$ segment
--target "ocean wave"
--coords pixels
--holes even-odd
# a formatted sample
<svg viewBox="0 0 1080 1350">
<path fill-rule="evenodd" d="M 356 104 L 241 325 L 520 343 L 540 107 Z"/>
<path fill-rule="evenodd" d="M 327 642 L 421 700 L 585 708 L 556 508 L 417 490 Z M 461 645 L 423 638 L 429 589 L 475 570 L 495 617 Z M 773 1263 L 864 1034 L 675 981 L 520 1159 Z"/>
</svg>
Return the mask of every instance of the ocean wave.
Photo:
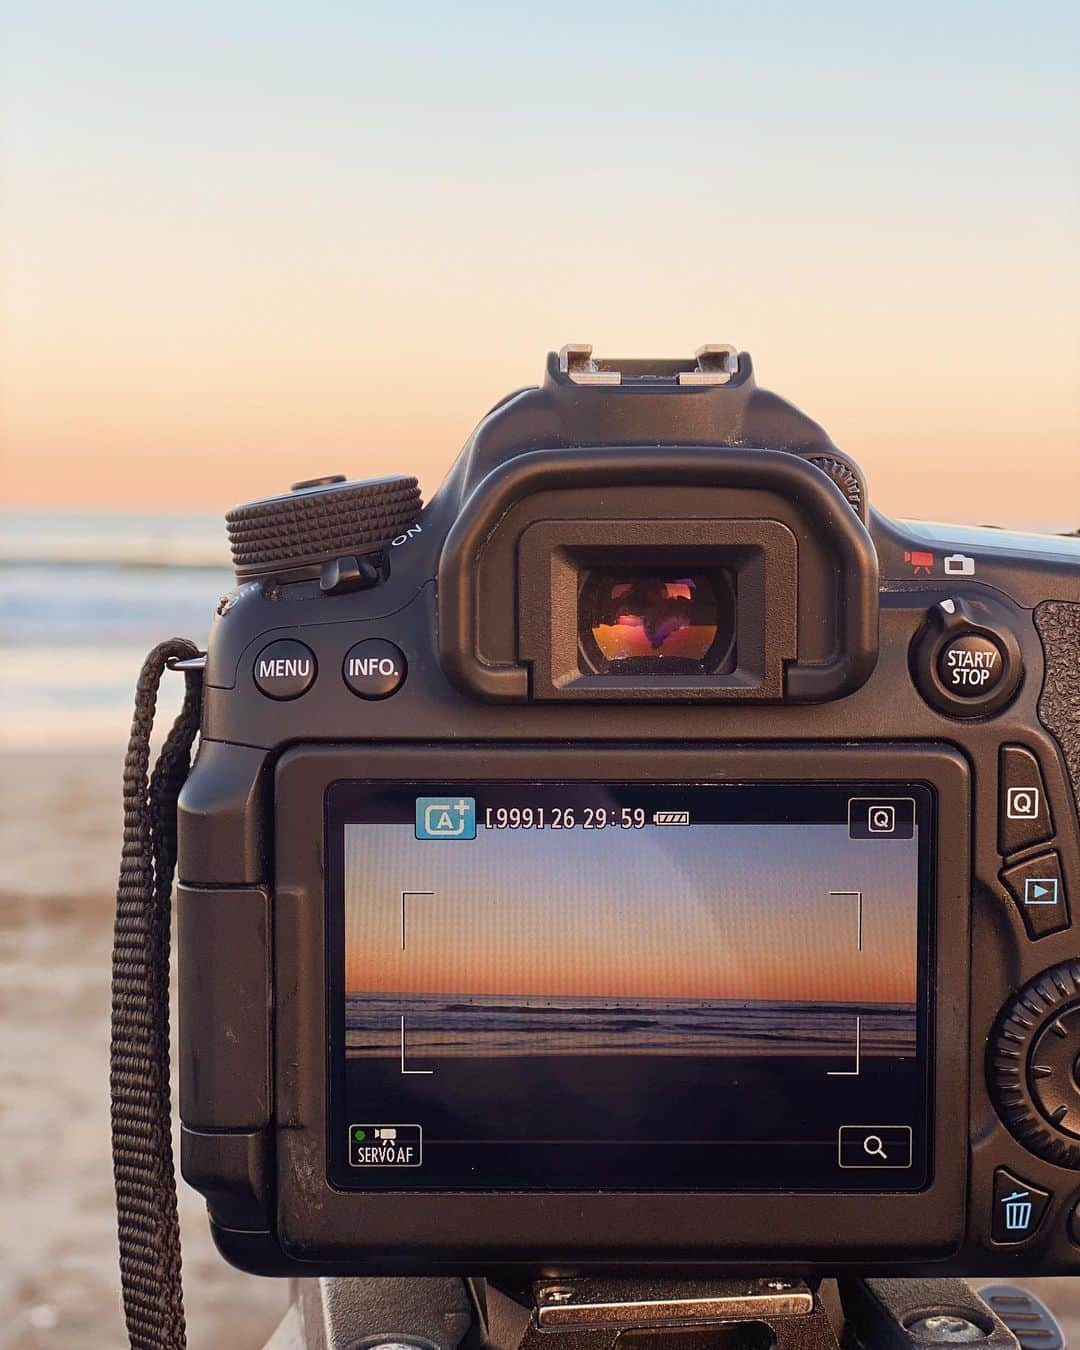
<svg viewBox="0 0 1080 1350">
<path fill-rule="evenodd" d="M 477 998 L 464 1002 L 459 998 L 350 995 L 346 998 L 345 1043 L 349 1057 L 400 1054 L 403 1017 L 410 1054 L 438 1057 L 599 1053 L 733 1056 L 810 1054 L 821 1057 L 847 1056 L 853 1052 L 858 1018 L 861 1053 L 866 1056 L 910 1056 L 915 1053 L 917 1022 L 915 1005 L 659 1000 Z"/>
<path fill-rule="evenodd" d="M 224 521 L 212 514 L 132 513 L 29 512 L 0 510 L 0 565 L 8 567 L 78 567 L 94 564 L 122 569 L 155 570 L 164 568 L 205 569 L 228 566 L 229 554 Z"/>
</svg>

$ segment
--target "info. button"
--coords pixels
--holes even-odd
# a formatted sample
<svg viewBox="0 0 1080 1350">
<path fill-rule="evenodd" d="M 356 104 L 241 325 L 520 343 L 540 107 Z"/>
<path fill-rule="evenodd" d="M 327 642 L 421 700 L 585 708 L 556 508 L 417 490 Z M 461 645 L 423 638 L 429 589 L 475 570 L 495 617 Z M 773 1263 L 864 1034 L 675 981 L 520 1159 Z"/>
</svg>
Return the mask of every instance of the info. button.
<svg viewBox="0 0 1080 1350">
<path fill-rule="evenodd" d="M 855 1169 L 906 1169 L 912 1166 L 912 1127 L 904 1125 L 842 1125 L 838 1133 L 838 1160 L 840 1168 Z"/>
<path fill-rule="evenodd" d="M 348 688 L 359 697 L 371 700 L 383 699 L 395 693 L 404 682 L 407 672 L 407 664 L 403 652 L 394 644 L 385 640 L 372 638 L 357 643 L 347 652 L 343 665 L 343 678 Z"/>
</svg>

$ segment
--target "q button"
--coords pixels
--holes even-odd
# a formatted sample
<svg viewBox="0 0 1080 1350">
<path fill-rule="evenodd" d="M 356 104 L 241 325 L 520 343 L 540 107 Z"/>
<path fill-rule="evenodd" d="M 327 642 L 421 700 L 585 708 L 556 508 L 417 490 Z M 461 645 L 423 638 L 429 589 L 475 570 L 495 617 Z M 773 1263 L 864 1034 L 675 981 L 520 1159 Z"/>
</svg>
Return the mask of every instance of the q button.
<svg viewBox="0 0 1080 1350">
<path fill-rule="evenodd" d="M 401 650 L 391 642 L 379 639 L 369 639 L 354 645 L 346 654 L 343 665 L 343 678 L 348 688 L 359 697 L 370 700 L 383 699 L 395 693 L 404 682 L 407 672 L 407 662 Z"/>
</svg>

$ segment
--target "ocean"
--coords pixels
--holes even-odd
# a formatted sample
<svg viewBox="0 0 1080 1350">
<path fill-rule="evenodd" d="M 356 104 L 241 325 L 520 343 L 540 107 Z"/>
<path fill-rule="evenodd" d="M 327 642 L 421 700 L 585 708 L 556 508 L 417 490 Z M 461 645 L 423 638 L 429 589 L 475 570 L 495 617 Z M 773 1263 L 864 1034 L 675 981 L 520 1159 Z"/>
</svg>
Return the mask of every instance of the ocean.
<svg viewBox="0 0 1080 1350">
<path fill-rule="evenodd" d="M 616 999 L 582 996 L 566 997 L 407 995 L 349 993 L 345 1001 L 345 1044 L 349 1058 L 398 1056 L 404 1024 L 411 1054 L 436 1058 L 559 1055 L 712 1055 L 735 1056 L 808 1055 L 838 1059 L 851 1055 L 858 1014 L 862 1055 L 913 1057 L 916 1047 L 916 1010 L 913 1004 L 841 1004 L 662 999 Z"/>
<path fill-rule="evenodd" d="M 233 583 L 223 520 L 212 514 L 57 513 L 0 511 L 0 741 L 10 748 L 110 749 L 123 746 L 130 722 L 134 683 L 143 657 L 158 640 L 179 635 L 204 645 L 217 600 Z M 166 679 L 160 708 L 166 716 L 179 706 L 180 678 Z"/>
</svg>

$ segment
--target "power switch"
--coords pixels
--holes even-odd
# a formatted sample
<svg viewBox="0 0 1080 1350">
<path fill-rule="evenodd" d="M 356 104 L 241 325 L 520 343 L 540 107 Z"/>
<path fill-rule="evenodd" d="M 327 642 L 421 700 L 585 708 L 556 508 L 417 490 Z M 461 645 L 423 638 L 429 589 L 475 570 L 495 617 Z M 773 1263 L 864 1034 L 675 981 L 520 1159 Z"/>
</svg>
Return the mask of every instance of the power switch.
<svg viewBox="0 0 1080 1350">
<path fill-rule="evenodd" d="M 1031 751 L 1019 745 L 1003 745 L 999 758 L 999 801 L 998 848 L 1003 857 L 1049 839 L 1053 833 L 1053 822 L 1043 778 L 1038 761 Z"/>
</svg>

